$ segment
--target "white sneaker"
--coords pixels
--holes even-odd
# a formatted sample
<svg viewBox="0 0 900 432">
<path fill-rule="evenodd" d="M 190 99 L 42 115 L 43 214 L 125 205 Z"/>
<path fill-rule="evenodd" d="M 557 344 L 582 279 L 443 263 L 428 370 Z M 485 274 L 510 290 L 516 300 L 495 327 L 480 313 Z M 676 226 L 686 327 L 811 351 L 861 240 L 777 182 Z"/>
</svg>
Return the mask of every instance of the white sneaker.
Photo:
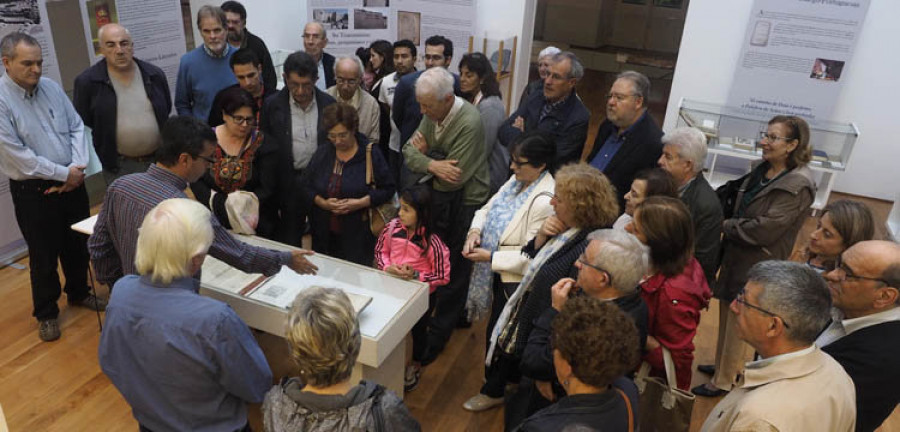
<svg viewBox="0 0 900 432">
<path fill-rule="evenodd" d="M 504 401 L 504 397 L 494 398 L 480 393 L 468 399 L 463 405 L 463 408 L 469 411 L 475 412 L 479 412 L 487 410 L 503 404 Z"/>
</svg>

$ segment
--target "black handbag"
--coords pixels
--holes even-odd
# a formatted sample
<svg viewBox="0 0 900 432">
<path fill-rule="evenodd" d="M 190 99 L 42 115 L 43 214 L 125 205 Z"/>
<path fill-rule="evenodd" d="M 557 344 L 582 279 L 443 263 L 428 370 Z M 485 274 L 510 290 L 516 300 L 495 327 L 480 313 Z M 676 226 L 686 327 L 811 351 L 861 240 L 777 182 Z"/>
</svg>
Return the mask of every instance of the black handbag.
<svg viewBox="0 0 900 432">
<path fill-rule="evenodd" d="M 734 213 L 738 194 L 740 192 L 741 188 L 744 183 L 752 173 L 751 172 L 737 179 L 729 181 L 718 187 L 715 191 L 721 204 L 724 220 L 732 218 Z"/>
</svg>

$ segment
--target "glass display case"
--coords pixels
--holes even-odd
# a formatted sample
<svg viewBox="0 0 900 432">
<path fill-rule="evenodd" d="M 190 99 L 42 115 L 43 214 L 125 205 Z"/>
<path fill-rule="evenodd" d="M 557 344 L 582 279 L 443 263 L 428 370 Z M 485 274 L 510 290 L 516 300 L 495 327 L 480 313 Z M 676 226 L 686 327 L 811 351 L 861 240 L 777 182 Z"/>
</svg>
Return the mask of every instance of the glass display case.
<svg viewBox="0 0 900 432">
<path fill-rule="evenodd" d="M 760 136 L 766 132 L 768 121 L 775 115 L 767 116 L 750 114 L 735 108 L 684 99 L 680 99 L 677 123 L 677 127 L 690 126 L 701 130 L 708 138 L 709 154 L 706 166 L 710 183 L 715 187 L 741 175 L 749 171 L 749 162 L 762 158 L 762 152 L 759 146 Z M 816 198 L 812 206 L 815 210 L 821 210 L 827 203 L 836 175 L 844 171 L 859 135 L 859 131 L 855 124 L 824 121 L 810 122 L 810 140 L 813 150 L 813 159 L 808 166 L 816 173 L 818 186 Z"/>
</svg>

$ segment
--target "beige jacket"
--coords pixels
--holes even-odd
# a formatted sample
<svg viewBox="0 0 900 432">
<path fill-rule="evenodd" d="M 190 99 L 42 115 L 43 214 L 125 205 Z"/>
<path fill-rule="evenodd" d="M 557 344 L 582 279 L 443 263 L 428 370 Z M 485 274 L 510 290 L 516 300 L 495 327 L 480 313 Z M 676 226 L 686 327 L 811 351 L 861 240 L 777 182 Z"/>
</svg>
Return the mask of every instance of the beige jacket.
<svg viewBox="0 0 900 432">
<path fill-rule="evenodd" d="M 809 352 L 793 357 L 777 360 L 773 363 L 757 368 L 746 368 L 735 389 L 716 405 L 702 426 L 701 432 L 729 431 L 733 432 L 748 431 L 812 431 L 851 432 L 855 429 L 856 417 L 855 392 L 854 384 L 839 363 L 815 346 Z"/>
<path fill-rule="evenodd" d="M 358 89 L 354 95 L 350 100 L 343 100 L 340 95 L 336 85 L 326 89 L 326 93 L 333 97 L 338 102 L 348 104 L 356 108 L 359 118 L 358 132 L 366 136 L 369 141 L 377 147 L 380 137 L 380 107 L 376 99 L 367 92 Z"/>
<path fill-rule="evenodd" d="M 539 182 L 523 204 L 515 213 L 501 236 L 498 248 L 493 254 L 491 266 L 493 271 L 499 273 L 503 282 L 507 283 L 520 282 L 527 267 L 530 259 L 520 251 L 536 234 L 546 218 L 554 214 L 550 201 L 555 188 L 555 182 L 552 176 L 548 173 Z M 476 232 L 480 233 L 486 222 L 486 218 L 496 198 L 496 193 L 487 203 L 476 212 L 470 226 L 469 233 Z M 501 188 L 516 180 L 513 174 Z"/>
</svg>

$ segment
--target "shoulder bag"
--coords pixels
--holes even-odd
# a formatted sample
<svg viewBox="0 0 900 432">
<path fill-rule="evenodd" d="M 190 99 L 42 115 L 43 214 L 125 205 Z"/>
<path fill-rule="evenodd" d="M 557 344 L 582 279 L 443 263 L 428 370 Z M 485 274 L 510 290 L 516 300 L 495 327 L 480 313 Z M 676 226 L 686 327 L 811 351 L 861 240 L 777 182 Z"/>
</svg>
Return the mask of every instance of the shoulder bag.
<svg viewBox="0 0 900 432">
<path fill-rule="evenodd" d="M 367 210 L 367 214 L 370 229 L 373 235 L 378 237 L 388 222 L 396 216 L 400 207 L 397 192 L 386 202 L 377 206 L 370 206 Z M 373 148 L 373 144 L 369 143 L 366 148 L 366 183 L 372 189 L 376 189 L 376 184 L 374 174 L 372 152 Z"/>
<path fill-rule="evenodd" d="M 664 431 L 680 432 L 689 430 L 695 396 L 677 388 L 676 381 L 674 363 L 668 349 L 661 347 L 665 366 L 666 380 L 654 377 L 649 377 L 650 365 L 644 362 L 634 380 L 639 392 L 639 421 L 640 429 L 645 432 Z"/>
</svg>

